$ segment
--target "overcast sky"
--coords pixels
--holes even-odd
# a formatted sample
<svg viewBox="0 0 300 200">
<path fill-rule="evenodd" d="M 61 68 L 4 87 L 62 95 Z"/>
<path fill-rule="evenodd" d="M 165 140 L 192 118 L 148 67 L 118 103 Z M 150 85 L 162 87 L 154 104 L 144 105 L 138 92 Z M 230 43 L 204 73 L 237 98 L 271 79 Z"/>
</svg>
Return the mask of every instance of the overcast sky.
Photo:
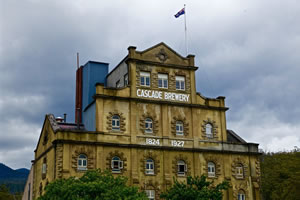
<svg viewBox="0 0 300 200">
<path fill-rule="evenodd" d="M 185 57 L 184 28 L 184 16 L 176 19 L 174 15 L 187 3 L 188 53 L 196 55 L 195 62 L 199 68 L 196 74 L 198 92 L 208 97 L 226 96 L 226 105 L 230 108 L 227 112 L 227 128 L 233 130 L 247 141 L 261 144 L 259 148 L 269 151 L 293 150 L 295 145 L 300 147 L 300 108 L 299 104 L 300 94 L 300 11 L 300 3 L 296 0 L 196 0 L 192 1 L 168 0 L 163 1 L 155 0 L 148 1 L 134 0 L 105 1 L 79 0 L 0 0 L 0 155 L 0 161 L 13 168 L 29 168 L 46 113 L 53 113 L 56 117 L 67 113 L 69 122 L 73 122 L 74 116 L 76 52 L 80 52 L 80 64 L 82 65 L 91 60 L 110 63 L 110 70 L 126 55 L 128 46 L 136 46 L 138 50 L 142 51 L 160 42 L 164 42 Z"/>
</svg>

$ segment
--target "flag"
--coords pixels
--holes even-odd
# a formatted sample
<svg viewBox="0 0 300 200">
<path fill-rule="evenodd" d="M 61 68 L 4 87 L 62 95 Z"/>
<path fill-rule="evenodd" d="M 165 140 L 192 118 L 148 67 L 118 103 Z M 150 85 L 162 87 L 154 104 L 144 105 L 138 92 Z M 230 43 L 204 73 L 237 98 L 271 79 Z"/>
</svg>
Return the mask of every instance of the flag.
<svg viewBox="0 0 300 200">
<path fill-rule="evenodd" d="M 175 16 L 174 14 L 175 18 L 177 18 L 181 15 L 185 14 L 185 8 L 182 8 Z"/>
</svg>

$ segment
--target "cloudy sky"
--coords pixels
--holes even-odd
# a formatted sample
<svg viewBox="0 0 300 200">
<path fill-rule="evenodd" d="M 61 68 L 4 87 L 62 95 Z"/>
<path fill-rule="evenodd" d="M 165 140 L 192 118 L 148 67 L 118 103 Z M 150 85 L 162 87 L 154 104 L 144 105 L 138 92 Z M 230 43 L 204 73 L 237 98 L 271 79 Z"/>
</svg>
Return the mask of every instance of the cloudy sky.
<svg viewBox="0 0 300 200">
<path fill-rule="evenodd" d="M 235 131 L 247 141 L 261 144 L 259 148 L 269 151 L 293 150 L 295 145 L 300 147 L 300 107 L 298 103 L 300 96 L 300 21 L 300 3 L 296 0 L 211 0 L 192 1 L 168 0 L 163 1 L 155 0 L 148 1 L 134 0 L 96 1 L 88 0 L 0 0 L 0 161 L 13 168 L 29 167 L 42 125 L 46 113 L 52 113 L 57 117 L 67 113 L 69 122 L 73 121 L 74 115 L 76 52 L 80 52 L 80 64 L 84 64 L 89 60 L 108 62 L 111 70 L 126 54 L 128 46 L 136 46 L 138 50 L 143 50 L 162 41 L 185 57 L 184 28 L 184 16 L 174 19 L 174 15 L 187 3 L 188 53 L 196 55 L 196 64 L 199 68 L 197 72 L 197 90 L 205 96 L 209 97 L 226 96 L 226 104 L 230 109 L 227 113 L 227 128 Z"/>
</svg>

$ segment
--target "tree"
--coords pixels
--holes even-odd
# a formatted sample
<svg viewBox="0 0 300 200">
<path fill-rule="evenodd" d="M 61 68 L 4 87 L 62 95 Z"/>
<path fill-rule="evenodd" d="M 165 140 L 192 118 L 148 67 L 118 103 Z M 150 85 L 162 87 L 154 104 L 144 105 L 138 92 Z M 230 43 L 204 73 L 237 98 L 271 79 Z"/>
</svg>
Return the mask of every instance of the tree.
<svg viewBox="0 0 300 200">
<path fill-rule="evenodd" d="M 216 186 L 214 187 L 211 182 L 206 181 L 206 177 L 202 175 L 201 177 L 196 177 L 194 178 L 190 176 L 187 177 L 186 183 L 182 182 L 177 181 L 179 180 L 174 180 L 174 183 L 171 188 L 164 193 L 161 194 L 161 198 L 168 200 L 212 200 L 210 199 L 217 200 L 222 200 L 222 190 L 227 190 L 229 186 L 228 182 L 224 181 Z"/>
<path fill-rule="evenodd" d="M 114 177 L 110 172 L 106 171 L 102 172 L 99 170 L 89 170 L 80 178 L 71 177 L 67 179 L 58 179 L 46 186 L 45 190 L 45 194 L 38 198 L 38 200 L 92 200 L 90 199 L 97 200 L 147 200 L 146 194 L 143 192 L 139 192 L 137 187 L 129 186 L 126 185 L 127 179 L 126 177 L 120 176 Z"/>
<path fill-rule="evenodd" d="M 11 195 L 8 188 L 3 184 L 1 185 L 0 186 L 0 200 L 14 200 L 13 196 Z"/>
<path fill-rule="evenodd" d="M 262 195 L 264 200 L 283 200 L 281 199 L 290 200 L 300 200 L 300 153 L 298 149 L 294 151 L 290 152 L 264 153 L 262 154 L 261 159 L 261 163 Z"/>
</svg>

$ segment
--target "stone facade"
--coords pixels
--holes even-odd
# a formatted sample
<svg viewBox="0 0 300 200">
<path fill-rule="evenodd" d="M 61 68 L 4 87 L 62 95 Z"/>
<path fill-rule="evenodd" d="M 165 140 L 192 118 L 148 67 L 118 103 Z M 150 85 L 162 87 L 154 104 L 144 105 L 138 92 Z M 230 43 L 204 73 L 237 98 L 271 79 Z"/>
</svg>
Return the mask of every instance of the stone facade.
<svg viewBox="0 0 300 200">
<path fill-rule="evenodd" d="M 99 168 L 103 170 L 109 169 L 117 176 L 121 174 L 129 178 L 129 184 L 137 186 L 143 190 L 152 190 L 155 194 L 155 199 L 159 199 L 159 194 L 171 186 L 174 177 L 184 182 L 188 175 L 195 176 L 207 175 L 210 173 L 209 179 L 216 184 L 226 180 L 230 182 L 230 189 L 224 193 L 223 199 L 228 200 L 238 199 L 239 194 L 243 194 L 246 199 L 260 200 L 259 185 L 260 171 L 258 159 L 258 145 L 240 140 L 229 132 L 226 128 L 226 121 L 225 112 L 229 108 L 225 107 L 224 97 L 212 98 L 206 98 L 196 92 L 195 73 L 197 68 L 194 64 L 194 55 L 183 57 L 162 42 L 144 51 L 136 51 L 136 47 L 129 47 L 127 57 L 123 60 L 128 66 L 129 82 L 127 86 L 119 88 L 106 87 L 102 84 L 96 85 L 95 100 L 90 108 L 95 110 L 95 131 L 88 131 L 81 127 L 77 128 L 75 124 L 58 123 L 51 114 L 46 116 L 40 138 L 35 151 L 33 178 L 34 185 L 33 194 L 34 199 L 44 192 L 44 187 L 47 183 L 59 178 L 67 178 L 71 176 L 81 176 L 84 170 L 78 170 L 79 161 L 79 155 L 84 155 L 86 159 L 86 170 Z M 168 74 L 168 88 L 159 88 L 158 77 L 159 73 Z M 140 72 L 148 72 L 150 76 L 149 86 L 141 86 L 141 77 Z M 185 87 L 178 89 L 176 80 L 179 75 Z M 46 173 L 43 172 L 43 161 L 45 157 L 47 161 Z M 118 80 L 112 71 L 108 76 L 114 76 L 114 80 Z M 207 131 L 211 131 L 212 137 L 207 137 Z M 151 119 L 152 123 L 146 124 L 146 119 Z M 213 163 L 213 170 L 207 163 Z M 120 118 L 113 119 L 113 115 Z M 153 163 L 153 170 L 149 166 Z M 178 122 L 182 122 L 182 126 Z"/>
</svg>

